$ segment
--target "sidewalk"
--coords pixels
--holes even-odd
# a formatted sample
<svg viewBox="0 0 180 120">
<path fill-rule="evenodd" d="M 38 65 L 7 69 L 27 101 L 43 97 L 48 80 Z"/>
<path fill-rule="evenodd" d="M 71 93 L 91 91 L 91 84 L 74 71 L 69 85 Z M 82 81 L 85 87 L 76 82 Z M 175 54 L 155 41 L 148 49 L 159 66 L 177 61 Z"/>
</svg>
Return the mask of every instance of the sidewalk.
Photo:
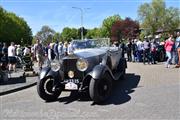
<svg viewBox="0 0 180 120">
<path fill-rule="evenodd" d="M 17 72 L 11 73 L 11 78 L 9 74 L 8 77 L 9 75 L 8 79 L 9 77 L 8 81 L 6 81 L 2 83 L 0 83 L 0 96 L 15 92 L 20 90 L 28 88 L 32 86 L 36 85 L 38 78 L 37 74 L 36 76 L 28 77 L 23 77 L 23 70 L 19 69 L 18 68 Z M 35 68 L 35 71 L 37 71 L 37 68 Z M 33 72 L 29 73 L 32 74 L 32 73 Z"/>
</svg>

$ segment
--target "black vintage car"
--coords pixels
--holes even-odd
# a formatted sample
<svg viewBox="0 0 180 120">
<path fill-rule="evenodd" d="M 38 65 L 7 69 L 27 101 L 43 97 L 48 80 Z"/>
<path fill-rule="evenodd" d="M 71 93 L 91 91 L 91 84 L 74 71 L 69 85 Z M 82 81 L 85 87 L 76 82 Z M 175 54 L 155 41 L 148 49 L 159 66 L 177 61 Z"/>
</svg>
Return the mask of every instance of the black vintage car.
<svg viewBox="0 0 180 120">
<path fill-rule="evenodd" d="M 156 60 L 156 61 L 160 62 L 164 62 L 166 59 L 166 54 L 165 50 L 164 45 L 158 45 L 157 49 Z"/>
<path fill-rule="evenodd" d="M 80 44 L 82 49 L 76 49 L 73 53 L 69 55 L 64 57 L 62 60 L 58 61 L 54 61 L 51 63 L 51 67 L 47 67 L 43 68 L 40 74 L 40 79 L 37 84 L 37 91 L 40 97 L 44 100 L 49 101 L 57 99 L 63 90 L 77 91 L 81 92 L 85 91 L 88 92 L 92 100 L 97 103 L 101 102 L 106 100 L 110 94 L 112 89 L 112 85 L 113 81 L 121 79 L 124 77 L 127 66 L 126 59 L 122 57 L 122 53 L 121 55 L 122 50 L 120 48 L 107 46 L 107 45 L 96 40 L 85 40 L 87 41 L 83 41 L 75 42 L 77 47 L 79 43 Z"/>
</svg>

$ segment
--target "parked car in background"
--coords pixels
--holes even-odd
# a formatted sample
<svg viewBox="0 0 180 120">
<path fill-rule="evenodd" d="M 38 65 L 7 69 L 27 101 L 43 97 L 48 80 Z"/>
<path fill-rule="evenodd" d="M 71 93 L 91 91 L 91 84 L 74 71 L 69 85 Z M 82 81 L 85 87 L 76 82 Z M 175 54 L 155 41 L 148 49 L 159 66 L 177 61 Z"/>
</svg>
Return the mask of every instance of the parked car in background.
<svg viewBox="0 0 180 120">
<path fill-rule="evenodd" d="M 164 62 L 166 59 L 166 52 L 164 46 L 165 45 L 158 45 L 156 57 L 156 61 L 160 62 Z"/>
<path fill-rule="evenodd" d="M 6 81 L 8 81 L 8 61 L 7 60 L 4 56 L 0 58 L 0 83 Z"/>
<path fill-rule="evenodd" d="M 61 61 L 55 61 L 51 63 L 51 67 L 47 67 L 43 68 L 40 74 L 39 80 L 37 84 L 37 91 L 40 97 L 45 101 L 49 101 L 57 99 L 63 90 L 77 91 L 82 92 L 88 92 L 92 100 L 97 103 L 104 101 L 109 97 L 112 90 L 113 81 L 119 80 L 123 78 L 125 74 L 127 66 L 126 59 L 122 57 L 122 50 L 118 47 L 110 47 L 109 41 L 99 40 L 87 40 L 83 41 L 77 41 L 72 44 L 77 47 L 73 53 L 65 57 Z"/>
</svg>

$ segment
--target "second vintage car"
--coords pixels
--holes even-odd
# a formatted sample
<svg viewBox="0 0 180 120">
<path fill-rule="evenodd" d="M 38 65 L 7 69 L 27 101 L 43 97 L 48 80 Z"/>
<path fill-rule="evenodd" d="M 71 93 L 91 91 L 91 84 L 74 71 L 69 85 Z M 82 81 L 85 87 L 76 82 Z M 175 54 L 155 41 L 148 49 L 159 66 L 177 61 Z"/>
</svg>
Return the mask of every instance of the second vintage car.
<svg viewBox="0 0 180 120">
<path fill-rule="evenodd" d="M 51 63 L 51 67 L 47 67 L 43 68 L 40 74 L 40 79 L 37 84 L 37 91 L 40 97 L 45 101 L 49 101 L 57 99 L 63 90 L 77 91 L 81 92 L 85 91 L 88 92 L 92 100 L 97 103 L 104 101 L 109 97 L 112 90 L 113 81 L 123 79 L 127 67 L 127 63 L 125 58 L 123 58 L 121 52 L 123 51 L 118 47 L 110 47 L 109 42 L 99 42 L 103 40 L 85 40 L 83 41 L 73 41 L 72 46 L 77 49 L 72 53 L 67 56 L 63 57 L 62 60 L 57 61 L 55 60 Z M 80 49 L 77 47 L 80 46 Z"/>
</svg>

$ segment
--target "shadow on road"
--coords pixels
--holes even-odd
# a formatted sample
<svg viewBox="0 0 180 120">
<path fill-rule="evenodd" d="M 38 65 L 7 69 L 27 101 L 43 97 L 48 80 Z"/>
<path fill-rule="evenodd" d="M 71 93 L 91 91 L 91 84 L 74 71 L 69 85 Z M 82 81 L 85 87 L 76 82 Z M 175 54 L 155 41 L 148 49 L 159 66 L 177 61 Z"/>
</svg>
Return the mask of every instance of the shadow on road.
<svg viewBox="0 0 180 120">
<path fill-rule="evenodd" d="M 66 97 L 61 97 L 57 100 L 60 102 L 64 102 L 62 103 L 67 104 L 74 102 L 75 101 L 80 101 L 81 99 L 81 93 L 79 93 L 76 91 L 72 91 L 70 95 Z M 84 95 L 84 98 L 88 99 L 86 100 L 82 100 L 85 101 L 90 101 L 90 98 L 89 97 L 85 97 Z"/>
<path fill-rule="evenodd" d="M 112 104 L 117 105 L 122 104 L 131 100 L 131 97 L 128 95 L 131 94 L 133 92 L 135 92 L 134 87 L 135 89 L 138 85 L 140 80 L 140 76 L 139 75 L 131 74 L 133 73 L 130 73 L 126 74 L 126 75 L 124 80 L 116 81 L 114 84 L 114 88 L 112 92 L 112 94 L 109 99 L 101 104 L 97 104 L 100 105 L 107 105 Z M 56 101 L 62 102 L 62 103 L 67 104 L 71 103 L 75 101 L 81 101 L 79 102 L 87 101 L 91 101 L 90 96 L 89 98 L 88 94 L 84 94 L 80 93 L 73 91 L 75 92 L 71 92 L 70 96 L 65 97 L 61 97 Z M 93 102 L 92 105 L 95 105 Z M 53 101 L 53 102 L 57 102 L 55 101 Z"/>
<path fill-rule="evenodd" d="M 26 78 L 24 77 L 12 77 L 14 78 L 9 78 L 8 81 L 4 81 L 1 83 L 0 84 L 1 85 L 9 85 L 21 83 L 26 83 Z"/>
<path fill-rule="evenodd" d="M 135 92 L 134 88 L 137 88 L 138 85 L 140 80 L 140 76 L 139 75 L 131 74 L 133 73 L 129 73 L 127 74 L 126 75 L 126 76 L 124 80 L 115 82 L 114 89 L 113 89 L 111 97 L 106 101 L 103 103 L 99 105 L 107 105 L 112 104 L 117 105 L 122 104 L 131 100 L 131 96 L 128 95 L 134 92 Z"/>
</svg>

